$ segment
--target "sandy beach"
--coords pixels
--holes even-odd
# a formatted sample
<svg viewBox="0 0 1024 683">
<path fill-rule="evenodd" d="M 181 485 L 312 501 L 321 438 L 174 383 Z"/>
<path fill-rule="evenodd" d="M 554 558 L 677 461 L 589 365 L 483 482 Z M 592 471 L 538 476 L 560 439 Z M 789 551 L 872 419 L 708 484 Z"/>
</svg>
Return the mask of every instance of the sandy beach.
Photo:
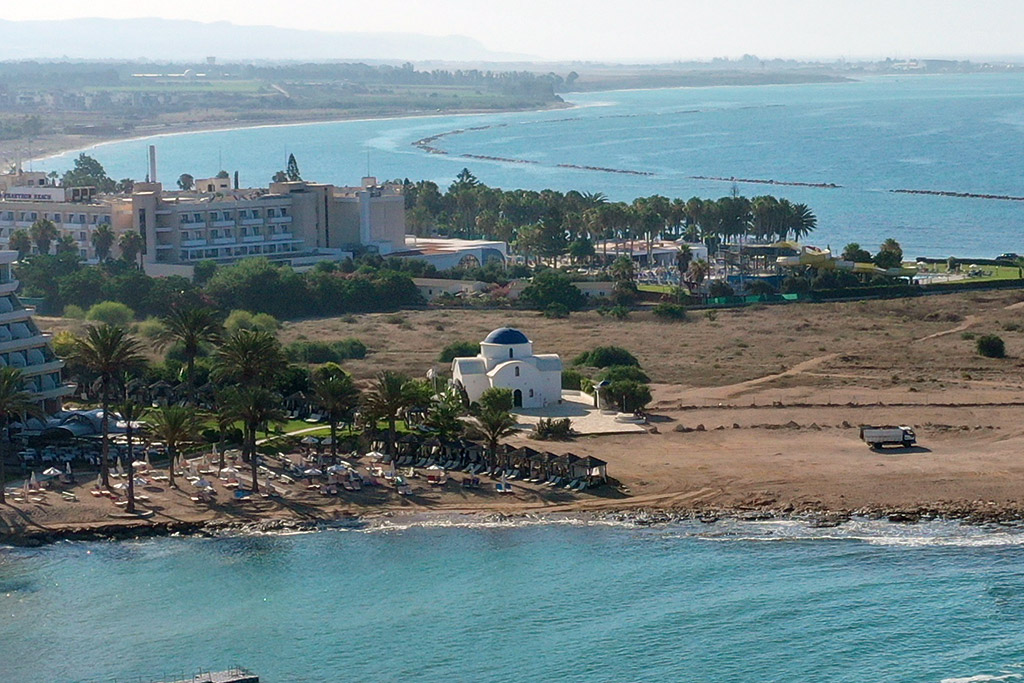
<svg viewBox="0 0 1024 683">
<path fill-rule="evenodd" d="M 592 313 L 576 314 L 567 321 L 551 321 L 532 313 L 509 311 L 406 311 L 403 326 L 391 325 L 380 314 L 287 324 L 283 339 L 320 332 L 320 337 L 356 336 L 373 341 L 366 359 L 345 364 L 363 382 L 380 366 L 423 373 L 446 343 L 511 321 L 530 332 L 538 349 L 553 349 L 568 359 L 599 340 L 633 348 L 655 382 L 649 427 L 643 433 L 579 437 L 569 442 L 538 442 L 521 435 L 507 441 L 513 445 L 605 459 L 616 484 L 579 494 L 516 482 L 514 496 L 499 496 L 488 478 L 481 489 L 463 489 L 455 480 L 441 489 L 414 478 L 414 496 L 402 497 L 384 488 L 328 498 L 295 485 L 283 498 L 235 502 L 225 490 L 212 507 L 193 503 L 187 481 L 178 491 L 157 485 L 147 492 L 155 515 L 134 525 L 241 523 L 274 519 L 321 521 L 360 515 L 480 512 L 486 514 L 584 513 L 603 514 L 644 509 L 708 516 L 724 514 L 870 514 L 910 520 L 922 515 L 941 515 L 987 521 L 1024 517 L 1024 422 L 1024 332 L 1016 323 L 1024 309 L 1024 292 L 1012 291 L 931 296 L 905 300 L 781 306 L 720 312 L 714 321 L 691 314 L 691 322 L 671 325 L 636 314 L 629 321 L 608 322 Z M 39 503 L 9 504 L 0 510 L 3 536 L 125 524 L 110 501 L 89 495 L 94 475 L 75 491 L 79 502 L 69 503 L 50 493 Z M 909 424 L 917 430 L 918 447 L 873 452 L 858 438 L 860 424 Z M 980 358 L 974 350 L 973 335 L 997 332 L 1007 341 L 1007 359 Z M 436 330 L 428 346 L 423 344 L 423 329 Z"/>
</svg>

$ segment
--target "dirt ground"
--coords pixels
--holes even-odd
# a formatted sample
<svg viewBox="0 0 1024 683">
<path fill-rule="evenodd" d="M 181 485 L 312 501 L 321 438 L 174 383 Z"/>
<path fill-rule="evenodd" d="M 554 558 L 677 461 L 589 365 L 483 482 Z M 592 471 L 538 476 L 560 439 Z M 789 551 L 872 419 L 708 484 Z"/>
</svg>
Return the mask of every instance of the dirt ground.
<svg viewBox="0 0 1024 683">
<path fill-rule="evenodd" d="M 632 351 L 655 382 L 648 433 L 583 437 L 567 442 L 535 442 L 519 436 L 510 441 L 539 449 L 601 457 L 620 486 L 577 495 L 521 485 L 514 496 L 499 497 L 488 491 L 466 491 L 453 484 L 443 491 L 420 485 L 410 500 L 385 493 L 328 502 L 300 497 L 286 503 L 259 502 L 242 514 L 247 517 L 301 516 L 328 517 L 348 511 L 604 511 L 638 508 L 697 510 L 850 511 L 924 508 L 1022 511 L 1024 507 L 1024 299 L 1024 291 L 933 296 L 894 301 L 791 305 L 719 312 L 713 320 L 694 312 L 685 323 L 662 323 L 641 312 L 619 322 L 588 312 L 553 321 L 527 311 L 429 310 L 287 323 L 281 333 L 282 340 L 360 338 L 371 350 L 365 359 L 344 364 L 362 382 L 384 367 L 422 377 L 448 342 L 481 339 L 492 329 L 506 324 L 524 329 L 539 352 L 556 352 L 566 361 L 598 344 L 618 344 Z M 8 531 L 27 527 L 103 521 L 109 507 L 59 502 L 44 510 L 2 509 L 0 515 Z M 919 447 L 871 452 L 859 438 L 859 424 L 909 424 L 917 430 Z M 198 512 L 184 495 L 169 491 L 157 519 L 233 517 L 233 506 Z M 1007 358 L 985 359 L 975 351 L 975 335 L 998 333 L 1006 342 Z"/>
</svg>

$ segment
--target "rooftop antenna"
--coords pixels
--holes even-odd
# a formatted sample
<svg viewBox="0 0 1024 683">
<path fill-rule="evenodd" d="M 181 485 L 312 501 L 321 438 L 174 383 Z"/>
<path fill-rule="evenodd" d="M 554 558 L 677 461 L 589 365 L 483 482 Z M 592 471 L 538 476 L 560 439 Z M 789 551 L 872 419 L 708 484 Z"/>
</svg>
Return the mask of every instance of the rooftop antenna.
<svg viewBox="0 0 1024 683">
<path fill-rule="evenodd" d="M 367 150 L 367 157 L 366 176 L 369 177 L 370 175 L 370 152 L 371 151 Z"/>
</svg>

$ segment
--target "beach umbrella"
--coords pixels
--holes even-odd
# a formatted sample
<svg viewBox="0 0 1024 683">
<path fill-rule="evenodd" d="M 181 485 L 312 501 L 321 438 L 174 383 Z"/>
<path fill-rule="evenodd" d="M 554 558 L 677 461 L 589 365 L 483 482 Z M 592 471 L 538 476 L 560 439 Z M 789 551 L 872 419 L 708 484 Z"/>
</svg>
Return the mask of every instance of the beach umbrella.
<svg viewBox="0 0 1024 683">
<path fill-rule="evenodd" d="M 97 476 L 95 484 L 96 488 L 100 488 L 102 485 L 102 476 L 101 474 L 97 474 Z"/>
<path fill-rule="evenodd" d="M 68 475 L 72 474 L 71 463 L 72 462 L 68 461 L 66 463 L 66 474 L 68 474 Z"/>
<path fill-rule="evenodd" d="M 134 485 L 138 487 L 141 486 L 146 486 L 150 483 L 146 479 L 139 477 L 133 479 Z"/>
<path fill-rule="evenodd" d="M 29 483 L 31 487 L 35 487 L 37 485 L 38 481 L 34 470 L 33 469 L 30 476 Z"/>
<path fill-rule="evenodd" d="M 333 440 L 330 436 L 326 436 L 320 442 L 322 445 L 329 446 L 333 444 Z"/>
<path fill-rule="evenodd" d="M 144 461 L 140 460 L 136 460 L 132 462 L 132 467 L 136 469 L 144 469 L 148 467 L 148 463 Z"/>
<path fill-rule="evenodd" d="M 319 439 L 313 436 L 308 436 L 301 439 L 301 443 L 305 445 L 315 445 L 320 443 Z"/>
<path fill-rule="evenodd" d="M 44 470 L 42 474 L 50 477 L 62 475 L 62 471 L 52 466 Z"/>
<path fill-rule="evenodd" d="M 443 470 L 443 467 L 439 465 L 435 464 L 433 464 L 426 468 L 428 470 L 432 470 L 436 471 Z"/>
<path fill-rule="evenodd" d="M 323 474 L 322 470 L 315 468 L 311 468 L 304 471 L 303 474 L 306 476 L 319 476 Z"/>
<path fill-rule="evenodd" d="M 123 476 L 124 472 L 124 470 L 122 462 L 120 458 L 121 457 L 118 457 L 117 462 L 117 472 L 118 474 Z"/>
<path fill-rule="evenodd" d="M 129 488 L 129 484 L 125 482 L 117 482 L 119 483 L 113 485 L 112 488 L 119 490 L 126 490 Z"/>
<path fill-rule="evenodd" d="M 150 454 L 148 450 L 146 450 L 145 456 L 145 460 L 147 468 L 152 468 L 152 465 L 150 459 Z"/>
<path fill-rule="evenodd" d="M 198 488 L 211 488 L 213 487 L 212 483 L 205 479 L 200 479 L 195 482 L 194 486 Z"/>
<path fill-rule="evenodd" d="M 236 468 L 228 466 L 221 470 L 220 471 L 221 474 L 234 475 L 238 475 L 238 471 Z"/>
<path fill-rule="evenodd" d="M 369 451 L 366 455 L 375 461 L 380 461 L 384 459 L 386 455 L 378 451 Z"/>
<path fill-rule="evenodd" d="M 347 467 L 339 464 L 337 465 L 333 465 L 327 468 L 327 472 L 332 474 L 339 473 L 346 471 Z"/>
</svg>

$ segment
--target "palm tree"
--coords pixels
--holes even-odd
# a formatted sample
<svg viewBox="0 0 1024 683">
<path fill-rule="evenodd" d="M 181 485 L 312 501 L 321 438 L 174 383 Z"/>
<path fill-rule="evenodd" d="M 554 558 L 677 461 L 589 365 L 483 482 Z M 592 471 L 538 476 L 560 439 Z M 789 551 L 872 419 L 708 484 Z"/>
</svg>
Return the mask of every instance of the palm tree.
<svg viewBox="0 0 1024 683">
<path fill-rule="evenodd" d="M 73 360 L 97 377 L 101 390 L 101 405 L 102 409 L 101 428 L 102 435 L 101 446 L 101 479 L 104 487 L 109 487 L 109 467 L 108 463 L 109 443 L 109 408 L 114 386 L 124 374 L 144 362 L 140 343 L 131 336 L 125 328 L 104 323 L 103 325 L 89 327 L 84 338 L 75 338 L 72 354 Z"/>
<path fill-rule="evenodd" d="M 9 248 L 18 251 L 19 255 L 19 259 L 23 259 L 31 253 L 32 241 L 27 231 L 23 229 L 13 230 L 10 236 L 9 243 Z"/>
<path fill-rule="evenodd" d="M 269 422 L 281 422 L 285 420 L 285 414 L 280 407 L 282 399 L 278 394 L 262 386 L 245 386 L 229 389 L 224 395 L 226 403 L 235 418 L 243 422 L 243 460 L 248 460 L 251 468 L 252 492 L 259 493 L 258 476 L 258 459 L 256 451 L 256 433 L 260 426 Z"/>
<path fill-rule="evenodd" d="M 222 394 L 218 394 L 215 401 L 215 410 L 214 417 L 216 422 L 219 435 L 219 458 L 218 469 L 224 469 L 226 465 L 225 458 L 225 447 L 227 439 L 227 432 L 234 427 L 237 420 L 233 407 L 228 402 L 228 396 Z"/>
<path fill-rule="evenodd" d="M 69 234 L 63 234 L 58 237 L 55 246 L 55 254 L 73 253 L 77 255 L 79 252 L 79 246 L 75 239 Z"/>
<path fill-rule="evenodd" d="M 288 364 L 277 338 L 267 332 L 243 329 L 235 332 L 223 342 L 217 352 L 213 372 L 213 377 L 215 381 L 238 385 L 244 387 L 271 386 Z"/>
<path fill-rule="evenodd" d="M 133 230 L 129 230 L 122 234 L 118 242 L 118 246 L 121 253 L 121 257 L 126 261 L 132 263 L 137 263 L 137 260 L 141 254 L 144 245 L 144 241 L 141 233 Z"/>
<path fill-rule="evenodd" d="M 355 385 L 350 375 L 335 363 L 328 363 L 313 372 L 312 377 L 312 389 L 321 408 L 326 416 L 330 426 L 331 436 L 331 457 L 337 457 L 337 444 L 338 440 L 337 431 L 338 423 L 350 415 L 358 404 L 359 396 L 359 390 Z"/>
<path fill-rule="evenodd" d="M 405 375 L 389 370 L 383 370 L 376 376 L 374 384 L 369 393 L 365 395 L 364 401 L 367 412 L 374 420 L 386 419 L 388 423 L 388 453 L 394 455 L 396 425 L 397 419 L 400 412 L 409 405 L 410 398 L 406 386 L 409 380 Z"/>
<path fill-rule="evenodd" d="M 10 447 L 10 424 L 13 419 L 28 415 L 43 417 L 44 413 L 28 392 L 24 391 L 23 387 L 24 379 L 20 369 L 5 366 L 0 368 L 0 424 L 3 430 L 3 437 L 0 441 L 0 504 L 6 503 L 4 490 L 6 482 L 5 467 L 5 461 Z"/>
<path fill-rule="evenodd" d="M 135 513 L 134 469 L 133 436 L 135 435 L 136 425 L 145 415 L 148 411 L 147 407 L 140 403 L 131 399 L 126 399 L 116 408 L 126 426 L 126 441 L 128 466 L 127 470 L 128 476 L 128 499 L 126 509 L 127 513 Z"/>
<path fill-rule="evenodd" d="M 169 485 L 175 488 L 174 471 L 175 461 L 178 454 L 178 449 L 181 445 L 199 440 L 199 435 L 201 424 L 199 417 L 194 409 L 190 407 L 177 405 L 162 406 L 158 411 L 154 413 L 150 429 L 153 436 L 164 443 L 169 457 L 168 471 L 169 477 Z"/>
<path fill-rule="evenodd" d="M 688 275 L 689 280 L 694 283 L 695 289 L 699 288 L 704 279 L 710 274 L 710 266 L 707 261 L 701 259 L 697 259 L 690 264 Z"/>
<path fill-rule="evenodd" d="M 212 310 L 203 308 L 176 307 L 159 320 L 163 326 L 156 338 L 157 348 L 161 349 L 173 343 L 180 343 L 186 359 L 186 371 L 187 395 L 190 402 L 195 402 L 195 386 L 194 382 L 195 370 L 195 361 L 204 344 L 217 342 L 221 337 L 223 329 Z"/>
<path fill-rule="evenodd" d="M 55 224 L 51 221 L 47 219 L 39 219 L 30 226 L 29 231 L 31 239 L 40 254 L 48 254 L 50 249 L 50 244 L 58 238 L 59 234 Z"/>
<path fill-rule="evenodd" d="M 679 285 L 682 286 L 690 264 L 693 259 L 692 251 L 689 245 L 683 244 L 678 249 L 676 256 L 676 265 L 679 276 Z"/>
<path fill-rule="evenodd" d="M 496 457 L 497 448 L 501 439 L 515 433 L 517 422 L 510 412 L 496 407 L 488 407 L 481 411 L 474 419 L 484 436 L 487 444 L 488 453 L 492 462 Z"/>
<path fill-rule="evenodd" d="M 110 251 L 114 244 L 116 239 L 116 235 L 108 224 L 100 224 L 93 233 L 91 237 L 93 248 L 99 262 L 105 261 L 109 257 Z"/>
</svg>

